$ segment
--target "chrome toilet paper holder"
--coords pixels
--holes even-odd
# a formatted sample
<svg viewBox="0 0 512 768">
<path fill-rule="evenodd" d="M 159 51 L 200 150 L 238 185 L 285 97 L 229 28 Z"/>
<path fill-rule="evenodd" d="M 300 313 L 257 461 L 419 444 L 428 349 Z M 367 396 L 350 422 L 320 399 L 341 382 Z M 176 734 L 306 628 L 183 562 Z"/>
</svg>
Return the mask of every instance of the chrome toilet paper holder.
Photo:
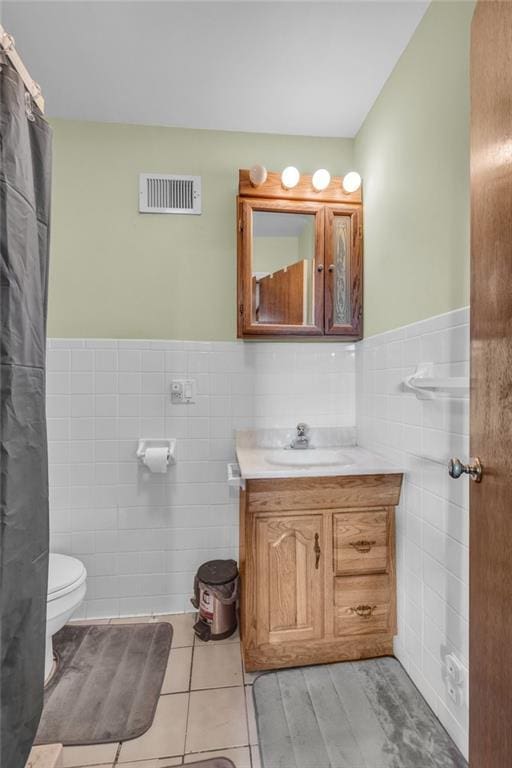
<svg viewBox="0 0 512 768">
<path fill-rule="evenodd" d="M 167 464 L 171 465 L 176 463 L 175 449 L 176 449 L 176 438 L 139 438 L 136 454 L 137 458 L 144 464 L 144 461 L 147 448 L 163 448 L 167 449 Z"/>
</svg>

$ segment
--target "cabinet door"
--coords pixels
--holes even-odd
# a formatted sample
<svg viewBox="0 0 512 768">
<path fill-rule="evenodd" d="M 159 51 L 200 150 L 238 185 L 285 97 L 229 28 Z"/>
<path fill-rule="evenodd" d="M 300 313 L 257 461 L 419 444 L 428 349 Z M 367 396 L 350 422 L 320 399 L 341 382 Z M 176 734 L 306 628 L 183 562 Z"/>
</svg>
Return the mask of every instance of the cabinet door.
<svg viewBox="0 0 512 768">
<path fill-rule="evenodd" d="M 362 338 L 362 252 L 361 241 L 362 229 L 359 211 L 347 206 L 330 206 L 325 208 L 325 263 L 326 267 L 325 290 L 325 334 L 344 335 L 356 338 Z"/>
<path fill-rule="evenodd" d="M 323 545 L 323 519 L 321 515 L 300 516 L 256 517 L 256 582 L 257 644 L 319 639 L 323 634 L 324 570 Z"/>
<path fill-rule="evenodd" d="M 282 200 L 244 199 L 239 202 L 238 269 L 238 337 L 293 335 L 319 336 L 323 334 L 324 298 L 324 211 L 321 203 Z"/>
</svg>

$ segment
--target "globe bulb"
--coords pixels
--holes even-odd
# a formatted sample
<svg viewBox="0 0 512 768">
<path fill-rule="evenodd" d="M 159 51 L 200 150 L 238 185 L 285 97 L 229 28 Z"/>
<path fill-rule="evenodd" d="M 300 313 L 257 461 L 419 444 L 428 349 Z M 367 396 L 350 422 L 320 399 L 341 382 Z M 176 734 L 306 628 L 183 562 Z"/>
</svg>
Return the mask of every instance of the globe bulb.
<svg viewBox="0 0 512 768">
<path fill-rule="evenodd" d="M 354 171 L 351 171 L 344 176 L 342 181 L 342 185 L 343 189 L 346 193 L 352 193 L 356 191 L 360 188 L 361 184 L 361 178 L 360 174 Z"/>
<path fill-rule="evenodd" d="M 313 174 L 312 181 L 312 185 L 316 191 L 322 191 L 326 189 L 329 185 L 331 178 L 329 171 L 325 169 L 319 169 Z"/>
<path fill-rule="evenodd" d="M 286 189 L 291 189 L 295 187 L 298 183 L 300 179 L 300 173 L 297 168 L 292 166 L 287 166 L 282 172 L 281 176 L 281 180 L 282 186 Z"/>
</svg>

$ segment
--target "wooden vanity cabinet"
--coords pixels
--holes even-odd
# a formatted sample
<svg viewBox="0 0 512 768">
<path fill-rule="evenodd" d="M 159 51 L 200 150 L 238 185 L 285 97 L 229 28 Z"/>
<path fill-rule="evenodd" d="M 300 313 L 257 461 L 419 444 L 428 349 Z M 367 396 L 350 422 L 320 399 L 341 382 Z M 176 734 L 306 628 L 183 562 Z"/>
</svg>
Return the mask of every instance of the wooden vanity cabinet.
<svg viewBox="0 0 512 768">
<path fill-rule="evenodd" d="M 396 594 L 394 528 L 394 508 L 399 500 L 402 474 L 364 476 L 259 480 L 247 480 L 240 502 L 241 633 L 245 666 L 248 671 L 373 657 L 392 654 L 392 642 L 396 629 Z"/>
</svg>

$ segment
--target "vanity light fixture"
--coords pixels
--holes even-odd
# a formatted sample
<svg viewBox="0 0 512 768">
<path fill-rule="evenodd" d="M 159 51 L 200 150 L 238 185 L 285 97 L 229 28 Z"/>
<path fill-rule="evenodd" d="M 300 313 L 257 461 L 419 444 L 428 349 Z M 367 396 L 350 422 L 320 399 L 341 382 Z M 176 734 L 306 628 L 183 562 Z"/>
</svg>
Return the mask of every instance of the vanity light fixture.
<svg viewBox="0 0 512 768">
<path fill-rule="evenodd" d="M 354 171 L 350 171 L 343 177 L 342 184 L 343 190 L 347 193 L 352 193 L 356 191 L 360 188 L 361 184 L 361 178 L 360 174 Z"/>
<path fill-rule="evenodd" d="M 265 183 L 268 175 L 267 170 L 263 165 L 257 164 L 252 166 L 249 172 L 249 176 L 252 186 L 258 187 Z"/>
<path fill-rule="evenodd" d="M 314 172 L 312 179 L 312 184 L 315 190 L 319 192 L 325 190 L 329 185 L 331 178 L 329 171 L 325 169 L 319 169 Z"/>
<path fill-rule="evenodd" d="M 294 188 L 299 183 L 300 177 L 300 173 L 297 168 L 292 166 L 288 166 L 282 171 L 281 178 L 281 183 L 284 189 L 288 190 Z"/>
</svg>

